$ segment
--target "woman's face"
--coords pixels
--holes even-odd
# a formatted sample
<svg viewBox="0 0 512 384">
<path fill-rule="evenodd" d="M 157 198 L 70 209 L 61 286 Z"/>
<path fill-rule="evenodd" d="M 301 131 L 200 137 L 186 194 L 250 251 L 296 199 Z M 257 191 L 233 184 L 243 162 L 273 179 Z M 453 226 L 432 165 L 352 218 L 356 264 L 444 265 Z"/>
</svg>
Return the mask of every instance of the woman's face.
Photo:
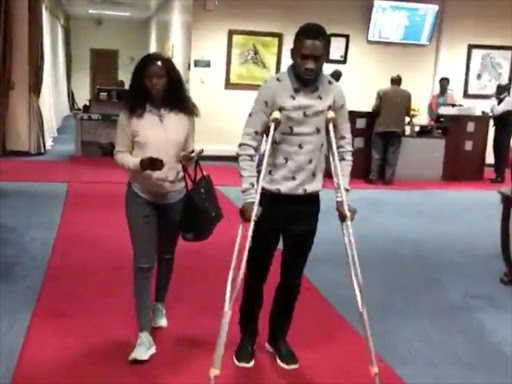
<svg viewBox="0 0 512 384">
<path fill-rule="evenodd" d="M 161 101 L 167 85 L 167 76 L 164 67 L 159 62 L 151 65 L 145 70 L 144 75 L 144 82 L 147 89 L 153 101 Z"/>
</svg>

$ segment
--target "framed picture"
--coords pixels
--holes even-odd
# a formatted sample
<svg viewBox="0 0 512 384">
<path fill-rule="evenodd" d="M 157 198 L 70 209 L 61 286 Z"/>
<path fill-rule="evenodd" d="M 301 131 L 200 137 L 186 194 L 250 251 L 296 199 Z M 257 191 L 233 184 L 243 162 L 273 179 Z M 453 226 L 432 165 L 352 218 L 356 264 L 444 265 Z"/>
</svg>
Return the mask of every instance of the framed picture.
<svg viewBox="0 0 512 384">
<path fill-rule="evenodd" d="M 494 96 L 497 84 L 510 82 L 512 78 L 512 46 L 476 45 L 468 45 L 464 91 L 464 97 L 479 99 L 491 98 Z"/>
<path fill-rule="evenodd" d="M 327 63 L 340 64 L 346 64 L 347 62 L 348 53 L 350 38 L 350 36 L 346 34 L 329 34 L 329 47 L 328 54 Z"/>
<path fill-rule="evenodd" d="M 232 89 L 253 90 L 257 89 L 271 76 L 276 74 L 280 71 L 282 50 L 283 35 L 280 33 L 240 30 L 228 30 L 228 37 L 225 89 Z"/>
</svg>

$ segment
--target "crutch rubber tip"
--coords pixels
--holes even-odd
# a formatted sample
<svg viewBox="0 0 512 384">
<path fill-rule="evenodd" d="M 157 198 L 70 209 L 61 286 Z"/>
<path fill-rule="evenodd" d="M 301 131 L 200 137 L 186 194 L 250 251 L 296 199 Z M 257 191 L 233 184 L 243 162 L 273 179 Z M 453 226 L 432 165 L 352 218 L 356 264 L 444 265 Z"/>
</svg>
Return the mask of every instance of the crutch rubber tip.
<svg viewBox="0 0 512 384">
<path fill-rule="evenodd" d="M 281 120 L 281 113 L 277 110 L 271 114 L 270 119 L 272 122 L 276 122 Z"/>
<path fill-rule="evenodd" d="M 374 377 L 378 375 L 379 373 L 379 368 L 376 366 L 371 366 L 370 369 L 371 376 Z"/>
<path fill-rule="evenodd" d="M 330 122 L 331 121 L 336 119 L 336 115 L 334 111 L 330 110 L 328 110 L 327 114 L 327 118 Z"/>
</svg>

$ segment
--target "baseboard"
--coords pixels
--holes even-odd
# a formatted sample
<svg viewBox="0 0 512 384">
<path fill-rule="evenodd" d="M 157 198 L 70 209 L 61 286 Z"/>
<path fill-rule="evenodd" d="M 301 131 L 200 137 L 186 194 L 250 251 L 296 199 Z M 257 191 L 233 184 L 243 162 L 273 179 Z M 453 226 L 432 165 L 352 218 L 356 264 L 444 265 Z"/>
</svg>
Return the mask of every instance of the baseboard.
<svg viewBox="0 0 512 384">
<path fill-rule="evenodd" d="M 196 144 L 196 149 L 203 149 L 204 153 L 204 156 L 209 157 L 220 157 L 237 158 L 237 148 L 235 147 L 226 146 L 204 145 Z"/>
<path fill-rule="evenodd" d="M 206 161 L 217 162 L 228 162 L 237 163 L 237 157 L 235 156 L 225 156 L 207 155 L 203 155 L 200 157 Z"/>
<path fill-rule="evenodd" d="M 2 155 L 2 157 L 31 157 L 42 156 L 46 154 L 46 152 L 38 153 L 31 153 L 28 151 L 5 151 Z"/>
</svg>

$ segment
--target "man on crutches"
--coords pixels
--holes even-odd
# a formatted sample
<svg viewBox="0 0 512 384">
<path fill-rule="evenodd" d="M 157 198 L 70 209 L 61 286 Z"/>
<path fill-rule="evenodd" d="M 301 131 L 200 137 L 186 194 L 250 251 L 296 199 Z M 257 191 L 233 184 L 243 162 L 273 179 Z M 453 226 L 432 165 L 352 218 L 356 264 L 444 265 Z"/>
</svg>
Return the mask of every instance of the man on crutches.
<svg viewBox="0 0 512 384">
<path fill-rule="evenodd" d="M 287 71 L 270 78 L 261 88 L 245 126 L 239 149 L 239 163 L 244 201 L 240 214 L 243 221 L 250 222 L 255 206 L 258 176 L 257 164 L 260 147 L 274 111 L 280 111 L 280 123 L 271 142 L 267 142 L 268 158 L 263 179 L 258 218 L 255 224 L 251 245 L 248 256 L 239 321 L 241 340 L 235 352 L 234 361 L 239 367 L 252 367 L 254 363 L 254 348 L 258 333 L 258 321 L 263 302 L 263 290 L 275 252 L 282 237 L 283 243 L 280 281 L 275 292 L 269 323 L 269 333 L 266 346 L 269 351 L 275 354 L 278 364 L 285 369 L 298 369 L 299 360 L 287 341 L 287 337 L 301 285 L 302 275 L 316 235 L 320 206 L 319 194 L 323 185 L 326 155 L 329 145 L 326 133 L 327 111 L 331 109 L 335 116 L 334 121 L 335 139 L 344 188 L 348 190 L 352 161 L 352 140 L 345 97 L 339 85 L 329 77 L 323 74 L 322 69 L 327 55 L 328 39 L 326 29 L 319 24 L 309 23 L 304 25 L 297 31 L 291 53 L 293 62 Z M 338 192 L 336 208 L 342 221 L 355 217 L 355 210 L 341 203 L 341 194 Z"/>
</svg>

